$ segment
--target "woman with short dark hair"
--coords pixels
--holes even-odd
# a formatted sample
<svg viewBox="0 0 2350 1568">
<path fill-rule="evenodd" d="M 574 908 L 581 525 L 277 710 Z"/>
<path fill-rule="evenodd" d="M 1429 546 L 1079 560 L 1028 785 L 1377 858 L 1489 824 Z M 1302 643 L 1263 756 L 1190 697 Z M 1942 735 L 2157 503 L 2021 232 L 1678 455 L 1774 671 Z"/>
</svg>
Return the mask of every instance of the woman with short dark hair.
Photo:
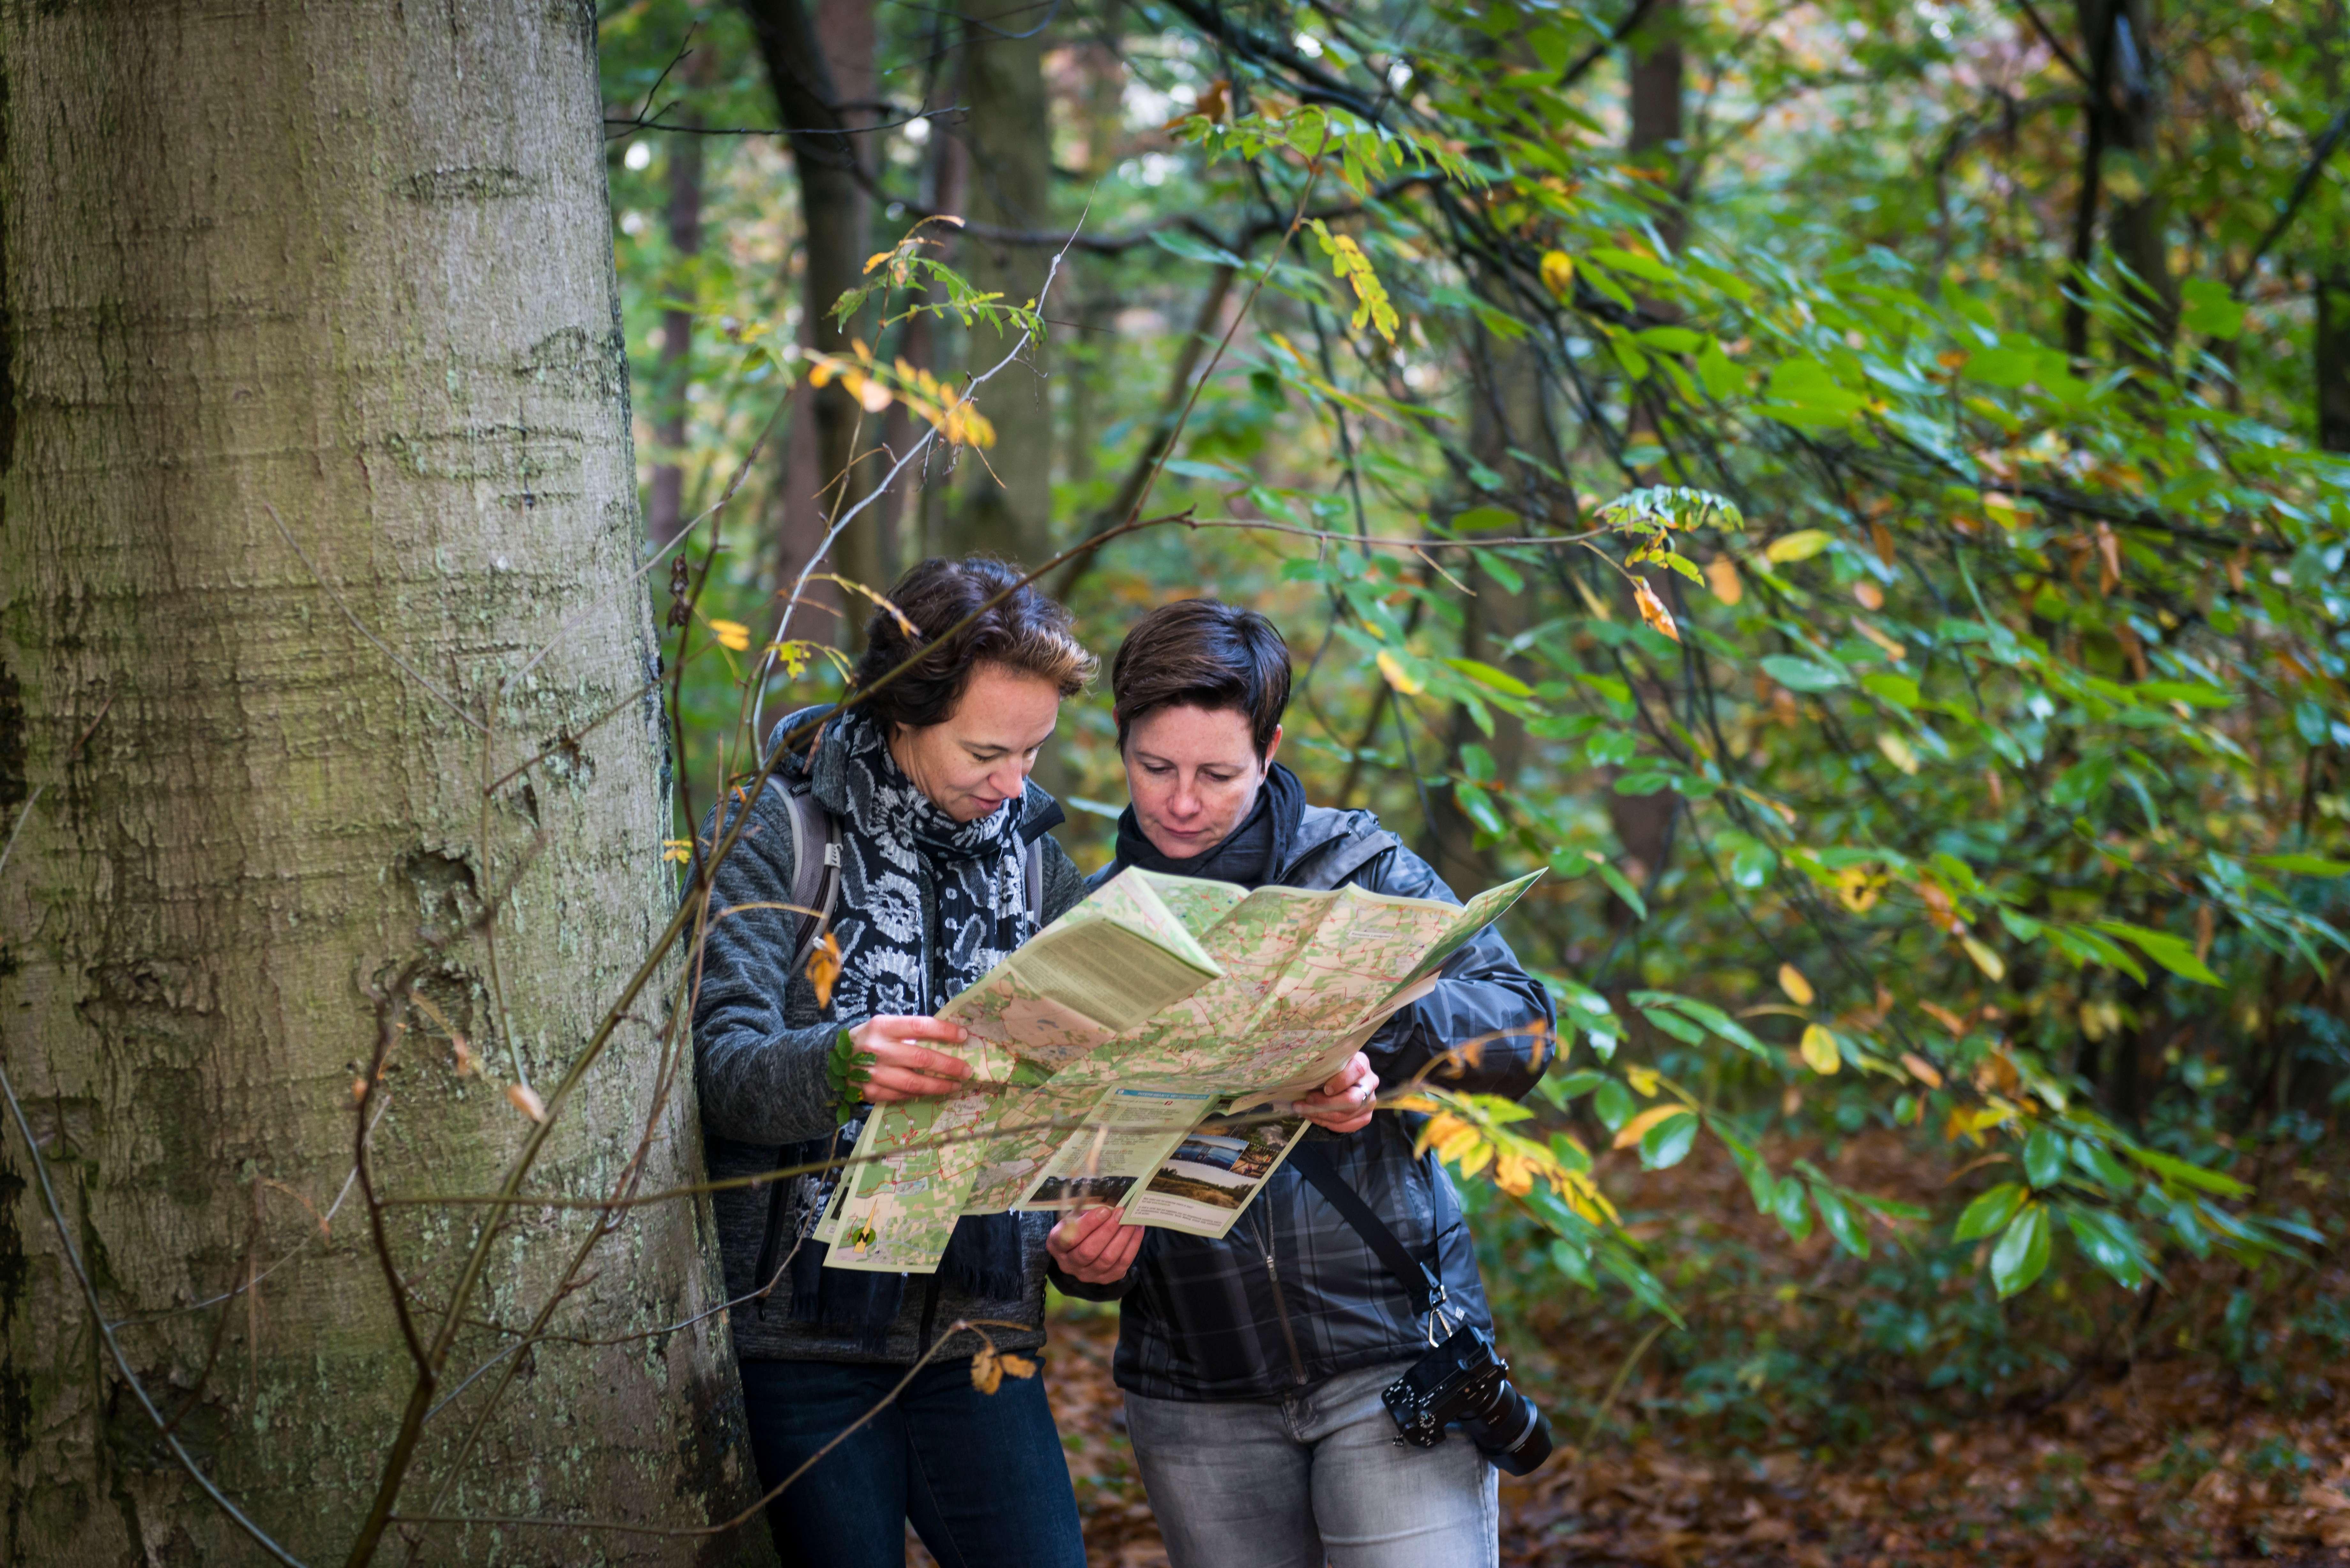
<svg viewBox="0 0 2350 1568">
<path fill-rule="evenodd" d="M 1027 777 L 1066 699 L 1083 690 L 1097 666 L 1070 631 L 1068 615 L 1001 562 L 926 560 L 891 587 L 850 683 L 861 700 L 837 710 L 807 709 L 777 723 L 770 743 L 790 745 L 715 878 L 694 1018 L 697 1078 L 709 1175 L 715 1180 L 837 1158 L 854 1146 L 866 1111 L 842 1123 L 827 1065 L 844 1027 L 866 1063 L 868 1106 L 956 1093 L 968 1064 L 931 1046 L 967 1037 L 934 1012 L 1084 896 L 1078 873 L 1048 833 L 1063 814 Z M 908 1519 L 942 1564 L 1082 1566 L 1084 1552 L 1065 1461 L 1039 1378 L 1007 1378 L 993 1396 L 973 1388 L 969 1358 L 983 1344 L 970 1330 L 938 1342 L 958 1320 L 986 1321 L 997 1349 L 1035 1354 L 1041 1345 L 1047 1215 L 963 1217 L 935 1274 L 914 1276 L 824 1268 L 827 1248 L 809 1236 L 836 1179 L 829 1175 L 716 1191 L 712 1199 L 755 1461 L 765 1488 L 815 1461 L 767 1510 L 784 1563 L 865 1568 L 900 1564 Z M 820 925 L 837 945 L 838 971 L 825 996 L 807 971 Z M 929 1362 L 873 1420 L 849 1432 L 926 1355 Z"/>
<path fill-rule="evenodd" d="M 1446 1331 L 1423 1317 L 1368 1240 L 1301 1176 L 1292 1155 L 1223 1239 L 1118 1225 L 1114 1210 L 1065 1220 L 1048 1240 L 1055 1282 L 1065 1293 L 1122 1303 L 1115 1376 L 1127 1396 L 1128 1432 L 1174 1568 L 1320 1568 L 1326 1558 L 1347 1568 L 1491 1568 L 1499 1552 L 1496 1469 L 1465 1435 L 1426 1449 L 1403 1446 L 1379 1396 Z M 1129 866 L 1243 885 L 1367 891 L 1459 902 L 1435 872 L 1367 812 L 1308 806 L 1297 778 L 1275 761 L 1291 675 L 1286 644 L 1264 617 L 1201 598 L 1163 606 L 1135 626 L 1113 663 L 1112 696 L 1132 804 L 1119 820 L 1116 857 L 1096 883 Z M 1541 1075 L 1537 1054 L 1555 1021 L 1550 998 L 1490 929 L 1447 961 L 1433 990 L 1388 1021 L 1349 1064 L 1299 1106 L 1318 1128 L 1307 1140 L 1411 1254 L 1438 1274 L 1450 1329 L 1492 1328 L 1470 1236 L 1449 1179 L 1396 1112 L 1373 1112 L 1378 1085 L 1403 1082 L 1465 1043 L 1482 1044 L 1446 1086 L 1520 1098 Z"/>
</svg>

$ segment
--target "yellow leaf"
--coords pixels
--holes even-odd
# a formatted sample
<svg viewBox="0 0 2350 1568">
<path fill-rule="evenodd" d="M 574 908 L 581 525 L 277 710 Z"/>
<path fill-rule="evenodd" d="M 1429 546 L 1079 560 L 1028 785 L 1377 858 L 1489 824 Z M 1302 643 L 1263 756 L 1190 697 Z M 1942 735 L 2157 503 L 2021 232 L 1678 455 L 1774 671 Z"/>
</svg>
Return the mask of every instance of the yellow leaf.
<svg viewBox="0 0 2350 1568">
<path fill-rule="evenodd" d="M 888 409 L 894 399 L 889 389 L 878 380 L 868 379 L 858 390 L 857 395 L 862 408 L 868 413 L 879 413 Z"/>
<path fill-rule="evenodd" d="M 1013 1353 L 1002 1353 L 997 1359 L 1003 1372 L 1019 1378 L 1027 1378 L 1035 1376 L 1038 1366 L 1034 1360 Z"/>
<path fill-rule="evenodd" d="M 1798 1047 L 1803 1059 L 1814 1071 L 1825 1075 L 1835 1074 L 1840 1069 L 1841 1060 L 1836 1040 L 1829 1032 L 1816 1023 L 1806 1026 Z"/>
<path fill-rule="evenodd" d="M 1899 1059 L 1911 1075 L 1930 1088 L 1940 1088 L 1943 1080 L 1941 1075 L 1931 1064 L 1914 1053 L 1904 1052 Z"/>
<path fill-rule="evenodd" d="M 1804 975 L 1791 963 L 1782 963 L 1777 973 L 1777 981 L 1783 992 L 1799 1007 L 1809 1007 L 1816 998 L 1814 989 Z"/>
<path fill-rule="evenodd" d="M 1804 561 L 1818 555 L 1830 543 L 1830 536 L 1825 531 L 1812 529 L 1789 533 L 1771 542 L 1764 551 L 1766 558 L 1774 564 L 1789 564 Z"/>
<path fill-rule="evenodd" d="M 1632 1118 L 1616 1134 L 1611 1145 L 1612 1148 L 1620 1149 L 1636 1146 L 1649 1129 L 1676 1116 L 1691 1114 L 1686 1106 L 1674 1104 L 1651 1107 Z"/>
<path fill-rule="evenodd" d="M 1881 753 L 1904 774 L 1915 775 L 1919 770 L 1919 762 L 1912 749 L 1899 735 L 1888 731 L 1878 732 L 1876 743 Z"/>
<path fill-rule="evenodd" d="M 1679 639 L 1673 618 L 1662 601 L 1644 578 L 1636 576 L 1632 579 L 1637 607 L 1643 621 L 1653 629 L 1678 642 Z"/>
<path fill-rule="evenodd" d="M 1717 555 L 1703 568 L 1709 586 L 1718 598 L 1726 605 L 1735 606 L 1742 597 L 1742 584 L 1734 564 L 1729 556 Z"/>
<path fill-rule="evenodd" d="M 992 1347 L 983 1348 L 973 1355 L 970 1374 L 972 1386 L 983 1395 L 993 1396 L 1001 1386 L 1003 1371 L 997 1355 Z"/>
<path fill-rule="evenodd" d="M 1401 694 L 1407 696 L 1419 695 L 1424 689 L 1424 683 L 1410 675 L 1390 651 L 1383 649 L 1378 653 L 1375 661 L 1378 669 L 1389 686 Z"/>
<path fill-rule="evenodd" d="M 1643 1097 L 1654 1097 L 1659 1089 L 1659 1075 L 1654 1069 L 1638 1066 L 1630 1066 L 1626 1069 L 1626 1077 L 1631 1087 Z"/>
<path fill-rule="evenodd" d="M 1554 250 L 1544 254 L 1540 265 L 1540 275 L 1544 286 L 1561 302 L 1566 302 L 1571 296 L 1575 268 L 1573 259 L 1562 251 Z"/>
<path fill-rule="evenodd" d="M 541 1098 L 529 1085 L 518 1083 L 509 1085 L 504 1091 L 506 1096 L 515 1106 L 535 1123 L 543 1123 L 546 1119 L 546 1111 Z"/>
<path fill-rule="evenodd" d="M 731 651 L 740 652 L 747 650 L 750 641 L 750 633 L 747 627 L 738 622 L 722 619 L 712 619 L 709 623 L 712 635 L 722 647 Z"/>
<path fill-rule="evenodd" d="M 663 843 L 663 861 L 682 863 L 691 860 L 691 842 L 685 839 L 665 839 Z"/>
<path fill-rule="evenodd" d="M 842 970 L 842 954 L 836 935 L 827 930 L 821 942 L 811 950 L 806 966 L 806 975 L 816 993 L 819 1008 L 828 1008 L 833 992 Z"/>
<path fill-rule="evenodd" d="M 1981 971 L 1994 982 L 2002 981 L 2004 976 L 2004 964 L 2001 957 L 1988 946 L 1970 935 L 1961 934 L 1960 939 L 1968 955 Z"/>
</svg>

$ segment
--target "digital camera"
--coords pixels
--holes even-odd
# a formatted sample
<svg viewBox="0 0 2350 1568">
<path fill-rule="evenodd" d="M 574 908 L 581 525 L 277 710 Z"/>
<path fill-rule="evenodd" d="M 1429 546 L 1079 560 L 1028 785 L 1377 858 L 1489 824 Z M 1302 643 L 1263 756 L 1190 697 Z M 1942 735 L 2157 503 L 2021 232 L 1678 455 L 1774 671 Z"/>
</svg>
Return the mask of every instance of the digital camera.
<svg viewBox="0 0 2350 1568">
<path fill-rule="evenodd" d="M 1457 1421 L 1488 1459 L 1508 1474 L 1523 1476 L 1536 1469 L 1552 1453 L 1554 1439 L 1546 1419 L 1532 1401 L 1507 1381 L 1508 1366 L 1485 1330 L 1463 1324 L 1383 1391 L 1382 1401 L 1398 1425 L 1402 1440 L 1428 1449 L 1443 1442 L 1448 1426 Z"/>
</svg>

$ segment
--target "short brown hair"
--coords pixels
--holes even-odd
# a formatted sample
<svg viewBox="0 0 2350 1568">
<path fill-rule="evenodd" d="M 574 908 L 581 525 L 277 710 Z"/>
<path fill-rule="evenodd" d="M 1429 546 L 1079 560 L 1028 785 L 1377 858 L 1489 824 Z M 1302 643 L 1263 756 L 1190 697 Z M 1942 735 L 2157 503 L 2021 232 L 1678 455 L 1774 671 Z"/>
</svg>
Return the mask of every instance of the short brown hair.
<svg viewBox="0 0 2350 1568">
<path fill-rule="evenodd" d="M 1170 602 L 1144 617 L 1128 634 L 1114 659 L 1111 681 L 1118 743 L 1122 751 L 1132 725 L 1152 711 L 1170 705 L 1239 711 L 1248 719 L 1255 750 L 1262 758 L 1272 745 L 1288 701 L 1292 666 L 1284 639 L 1266 617 L 1212 599 L 1199 598 Z"/>
<path fill-rule="evenodd" d="M 913 635 L 889 608 L 878 608 L 867 626 L 866 649 L 851 676 L 852 688 L 873 690 L 862 706 L 888 723 L 914 729 L 938 723 L 952 713 L 978 664 L 990 661 L 1051 682 L 1064 700 L 1081 692 L 1097 671 L 1097 661 L 1073 636 L 1069 611 L 1021 579 L 1018 567 L 987 556 L 925 559 L 903 575 L 885 596 L 914 628 Z M 938 638 L 903 674 L 877 688 L 875 683 Z M 968 618 L 970 625 L 945 635 Z"/>
</svg>

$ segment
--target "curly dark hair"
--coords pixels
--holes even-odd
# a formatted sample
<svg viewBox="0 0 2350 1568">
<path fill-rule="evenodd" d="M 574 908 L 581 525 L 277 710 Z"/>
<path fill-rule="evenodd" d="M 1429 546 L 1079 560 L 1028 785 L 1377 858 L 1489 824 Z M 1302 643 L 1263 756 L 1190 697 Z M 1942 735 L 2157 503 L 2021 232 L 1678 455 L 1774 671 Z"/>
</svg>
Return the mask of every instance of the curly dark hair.
<svg viewBox="0 0 2350 1568">
<path fill-rule="evenodd" d="M 866 690 L 915 654 L 927 639 L 942 638 L 901 675 L 873 691 L 862 706 L 890 725 L 915 729 L 941 722 L 953 711 L 979 663 L 990 662 L 1052 682 L 1064 700 L 1082 692 L 1097 670 L 1097 660 L 1075 639 L 1069 611 L 1030 585 L 1022 585 L 1020 568 L 992 557 L 972 556 L 958 560 L 931 557 L 907 571 L 885 597 L 920 633 L 912 636 L 888 607 L 878 609 L 868 624 L 865 651 L 850 677 L 853 687 Z M 976 618 L 951 636 L 943 635 L 976 613 Z"/>
</svg>

